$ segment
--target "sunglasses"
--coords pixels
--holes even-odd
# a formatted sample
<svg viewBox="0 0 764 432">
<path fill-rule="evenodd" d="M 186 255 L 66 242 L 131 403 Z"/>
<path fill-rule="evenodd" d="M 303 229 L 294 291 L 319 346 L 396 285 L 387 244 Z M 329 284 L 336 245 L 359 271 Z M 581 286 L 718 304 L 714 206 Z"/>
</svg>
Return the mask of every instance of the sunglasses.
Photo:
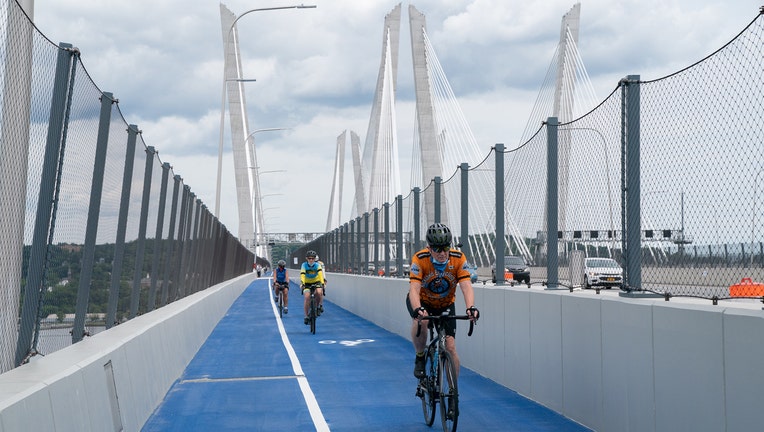
<svg viewBox="0 0 764 432">
<path fill-rule="evenodd" d="M 444 246 L 434 247 L 432 246 L 430 247 L 433 252 L 439 253 L 446 252 L 450 250 L 450 247 L 448 246 Z"/>
</svg>

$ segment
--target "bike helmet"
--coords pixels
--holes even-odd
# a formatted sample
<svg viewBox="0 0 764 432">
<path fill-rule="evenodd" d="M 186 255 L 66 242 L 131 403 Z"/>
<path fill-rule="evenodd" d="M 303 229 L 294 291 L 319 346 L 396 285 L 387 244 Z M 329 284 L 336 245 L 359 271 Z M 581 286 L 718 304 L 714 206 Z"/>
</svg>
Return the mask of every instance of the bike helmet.
<svg viewBox="0 0 764 432">
<path fill-rule="evenodd" d="M 317 253 L 315 251 L 311 250 L 308 250 L 306 254 L 306 258 L 315 258 L 317 257 Z"/>
<path fill-rule="evenodd" d="M 278 260 L 278 266 L 282 268 L 284 268 L 286 264 L 284 260 L 280 260 L 279 262 Z"/>
<path fill-rule="evenodd" d="M 452 240 L 452 235 L 450 229 L 445 225 L 441 223 L 435 223 L 430 225 L 427 231 L 426 236 L 426 241 L 430 247 L 450 247 Z"/>
</svg>

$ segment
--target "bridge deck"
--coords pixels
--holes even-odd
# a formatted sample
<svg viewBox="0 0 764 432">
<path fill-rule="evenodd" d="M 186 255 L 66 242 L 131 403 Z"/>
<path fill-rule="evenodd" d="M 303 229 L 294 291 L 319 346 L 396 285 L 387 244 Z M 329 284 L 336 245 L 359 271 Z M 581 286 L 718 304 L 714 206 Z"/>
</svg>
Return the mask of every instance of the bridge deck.
<svg viewBox="0 0 764 432">
<path fill-rule="evenodd" d="M 280 321 L 270 299 L 267 279 L 256 279 L 232 306 L 145 425 L 142 431 L 250 431 L 254 430 L 411 431 L 437 430 L 439 418 L 431 430 L 424 423 L 419 399 L 414 396 L 416 383 L 412 375 L 413 356 L 410 342 L 330 303 L 331 290 L 325 304 L 326 313 L 319 318 L 316 335 L 312 335 L 303 323 L 301 298 L 293 294 L 289 313 Z M 584 431 L 588 429 L 463 367 L 460 376 L 460 431 Z"/>
</svg>

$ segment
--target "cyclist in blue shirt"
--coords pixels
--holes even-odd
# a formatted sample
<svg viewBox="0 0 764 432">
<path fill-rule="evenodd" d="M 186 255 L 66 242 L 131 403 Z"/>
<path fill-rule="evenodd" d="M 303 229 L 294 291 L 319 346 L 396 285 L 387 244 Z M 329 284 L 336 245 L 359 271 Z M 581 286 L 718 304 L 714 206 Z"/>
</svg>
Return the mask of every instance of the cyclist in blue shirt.
<svg viewBox="0 0 764 432">
<path fill-rule="evenodd" d="M 285 266 L 286 264 L 284 260 L 279 260 L 277 267 L 272 273 L 273 279 L 274 301 L 278 302 L 278 292 L 280 289 L 283 293 L 283 302 L 284 306 L 283 311 L 284 315 L 288 313 L 288 303 L 289 281 L 288 271 Z"/>
</svg>

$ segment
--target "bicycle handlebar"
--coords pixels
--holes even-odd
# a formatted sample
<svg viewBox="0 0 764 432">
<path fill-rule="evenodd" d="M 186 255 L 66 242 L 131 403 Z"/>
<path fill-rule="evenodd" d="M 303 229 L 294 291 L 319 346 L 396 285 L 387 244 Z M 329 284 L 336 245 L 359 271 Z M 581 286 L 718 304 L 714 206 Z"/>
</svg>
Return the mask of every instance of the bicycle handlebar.
<svg viewBox="0 0 764 432">
<path fill-rule="evenodd" d="M 468 332 L 468 336 L 472 335 L 475 323 L 468 315 L 449 315 L 445 314 L 440 316 L 434 315 L 429 315 L 417 318 L 418 322 L 416 337 L 419 337 L 421 332 L 421 321 L 424 320 L 434 321 L 449 320 L 470 320 L 470 327 Z"/>
</svg>

